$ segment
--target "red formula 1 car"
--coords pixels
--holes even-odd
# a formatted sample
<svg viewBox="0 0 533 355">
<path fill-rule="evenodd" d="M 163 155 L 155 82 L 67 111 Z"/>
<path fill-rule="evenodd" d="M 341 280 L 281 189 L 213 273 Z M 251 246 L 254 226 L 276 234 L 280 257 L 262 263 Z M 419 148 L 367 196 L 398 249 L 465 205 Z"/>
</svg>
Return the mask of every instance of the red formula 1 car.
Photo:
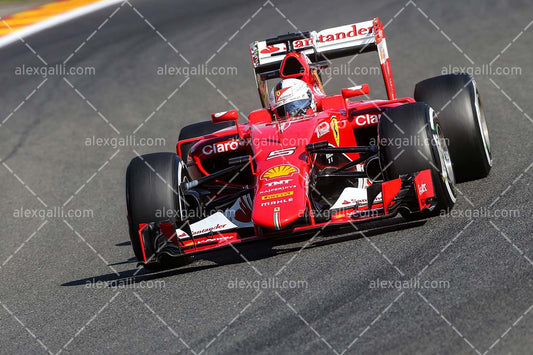
<svg viewBox="0 0 533 355">
<path fill-rule="evenodd" d="M 488 133 L 484 113 L 475 81 L 467 74 L 437 76 L 416 84 L 414 98 L 396 98 L 395 90 L 382 23 L 377 19 L 323 30 L 283 35 L 250 44 L 250 53 L 263 108 L 250 113 L 246 123 L 238 123 L 238 114 L 235 110 L 213 114 L 210 121 L 195 123 L 181 130 L 175 153 L 155 153 L 134 158 L 128 167 L 126 179 L 127 210 L 131 241 L 137 259 L 147 267 L 156 267 L 188 260 L 190 255 L 248 240 L 320 230 L 330 227 L 393 217 L 399 214 L 405 219 L 419 219 L 449 211 L 456 201 L 455 183 L 486 177 L 492 165 Z M 343 89 L 340 94 L 325 95 L 319 75 L 331 59 L 378 51 L 388 100 L 349 100 L 359 95 L 368 98 L 369 88 L 366 84 Z M 272 79 L 279 81 L 269 95 L 267 84 Z"/>
</svg>

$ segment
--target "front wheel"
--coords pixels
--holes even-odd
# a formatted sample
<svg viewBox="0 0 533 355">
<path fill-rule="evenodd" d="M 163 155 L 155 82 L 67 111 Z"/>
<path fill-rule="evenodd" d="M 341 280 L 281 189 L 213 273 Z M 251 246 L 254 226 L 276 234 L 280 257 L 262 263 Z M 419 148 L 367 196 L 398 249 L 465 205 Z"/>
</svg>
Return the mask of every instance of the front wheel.
<svg viewBox="0 0 533 355">
<path fill-rule="evenodd" d="M 470 181 L 485 177 L 489 174 L 492 164 L 492 159 L 490 142 L 484 109 L 476 83 L 470 75 L 462 73 L 438 76 L 418 83 L 415 88 L 414 97 L 416 101 L 424 102 L 437 111 L 437 115 L 444 134 L 448 142 L 449 149 L 455 175 L 458 182 Z"/>
<path fill-rule="evenodd" d="M 138 230 L 141 223 L 168 222 L 179 223 L 185 207 L 183 198 L 180 194 L 179 184 L 183 178 L 184 171 L 183 164 L 177 155 L 173 153 L 154 153 L 133 158 L 128 167 L 126 174 L 126 203 L 127 207 L 129 232 L 132 245 L 136 258 L 141 262 L 147 261 L 146 248 L 154 248 L 148 245 L 143 248 Z M 157 267 L 157 260 L 150 260 L 147 264 Z"/>
<path fill-rule="evenodd" d="M 453 206 L 456 200 L 455 179 L 446 143 L 439 123 L 432 108 L 422 103 L 412 103 L 389 109 L 383 113 L 378 126 L 379 136 L 379 157 L 384 179 L 389 180 L 396 179 L 401 175 L 430 169 L 437 201 L 437 207 L 431 212 L 408 212 L 402 211 L 402 216 L 411 219 L 423 218 L 440 214 L 442 212 L 448 212 Z"/>
</svg>

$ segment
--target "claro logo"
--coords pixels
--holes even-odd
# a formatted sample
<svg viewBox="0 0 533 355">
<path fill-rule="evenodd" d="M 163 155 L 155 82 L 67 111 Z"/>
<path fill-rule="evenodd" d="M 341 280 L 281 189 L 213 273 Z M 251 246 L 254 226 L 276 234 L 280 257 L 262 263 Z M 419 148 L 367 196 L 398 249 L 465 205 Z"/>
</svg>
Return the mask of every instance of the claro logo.
<svg viewBox="0 0 533 355">
<path fill-rule="evenodd" d="M 232 141 L 228 141 L 207 145 L 202 148 L 202 153 L 205 155 L 209 155 L 237 150 L 239 147 L 239 141 L 237 140 L 230 140 Z"/>
<path fill-rule="evenodd" d="M 364 126 L 373 125 L 378 123 L 381 115 L 380 114 L 376 115 L 372 114 L 366 114 L 364 115 L 360 115 L 355 118 L 355 121 L 356 125 L 360 126 Z"/>
</svg>

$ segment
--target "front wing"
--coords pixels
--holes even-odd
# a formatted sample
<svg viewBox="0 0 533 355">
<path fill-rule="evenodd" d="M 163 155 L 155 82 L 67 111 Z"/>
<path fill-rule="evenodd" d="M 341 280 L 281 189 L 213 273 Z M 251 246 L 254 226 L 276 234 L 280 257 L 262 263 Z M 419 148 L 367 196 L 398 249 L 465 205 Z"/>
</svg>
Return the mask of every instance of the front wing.
<svg viewBox="0 0 533 355">
<path fill-rule="evenodd" d="M 397 215 L 400 209 L 405 209 L 411 212 L 431 211 L 438 205 L 430 169 L 404 175 L 396 179 L 380 183 L 376 182 L 367 188 L 367 205 L 356 205 L 348 208 L 332 210 L 328 220 L 324 222 L 317 222 L 313 215 L 309 216 L 308 223 L 279 231 L 266 231 L 256 226 L 251 232 L 244 233 L 238 228 L 221 231 L 213 231 L 199 235 L 194 235 L 186 225 L 178 226 L 171 222 L 141 223 L 138 228 L 138 234 L 143 252 L 143 260 L 139 260 L 144 265 L 157 264 L 162 255 L 179 258 L 186 255 L 197 254 L 235 244 L 271 237 L 286 237 L 290 235 L 308 233 L 319 230 L 325 230 L 331 227 L 349 226 L 357 223 L 373 221 L 393 217 Z M 378 194 L 381 194 L 381 199 L 376 202 Z M 161 239 L 165 240 L 162 244 Z"/>
</svg>

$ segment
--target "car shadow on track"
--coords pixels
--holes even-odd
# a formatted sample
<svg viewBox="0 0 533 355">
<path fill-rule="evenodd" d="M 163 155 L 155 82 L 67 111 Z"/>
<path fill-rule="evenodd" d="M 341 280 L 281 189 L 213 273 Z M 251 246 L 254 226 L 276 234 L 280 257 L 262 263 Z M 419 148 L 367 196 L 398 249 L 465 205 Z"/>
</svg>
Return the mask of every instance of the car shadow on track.
<svg viewBox="0 0 533 355">
<path fill-rule="evenodd" d="M 346 227 L 338 228 L 333 232 L 325 232 L 318 235 L 313 242 L 306 246 L 305 249 L 311 249 L 362 238 L 369 238 L 376 235 L 397 231 L 418 227 L 426 223 L 426 220 L 414 221 L 405 221 L 402 219 L 389 219 L 389 220 L 369 222 Z M 299 251 L 303 246 L 299 246 L 283 248 L 283 246 L 299 242 L 305 242 L 310 240 L 310 235 L 281 239 L 275 241 L 277 245 L 281 247 L 277 249 L 277 254 L 291 253 Z"/>
<path fill-rule="evenodd" d="M 175 276 L 209 269 L 227 265 L 245 263 L 245 259 L 249 261 L 259 260 L 283 254 L 297 252 L 303 248 L 302 243 L 308 243 L 314 235 L 308 235 L 295 236 L 291 235 L 287 237 L 253 242 L 235 246 L 235 250 L 224 248 L 195 256 L 195 261 L 189 265 L 155 272 L 136 268 L 118 273 L 110 273 L 72 281 L 63 284 L 60 286 L 83 286 L 100 283 L 108 287 L 119 287 L 123 285 L 130 285 L 145 281 Z M 304 249 L 309 249 L 364 238 L 369 238 L 376 235 L 418 227 L 425 224 L 425 220 L 405 222 L 401 219 L 394 218 L 389 220 L 359 224 L 354 228 L 353 226 L 341 229 L 336 229 L 333 233 L 325 231 L 316 236 Z M 111 266 L 132 263 L 136 263 L 135 257 L 124 261 L 108 265 Z M 130 242 L 118 243 L 117 246 L 127 246 Z"/>
</svg>

